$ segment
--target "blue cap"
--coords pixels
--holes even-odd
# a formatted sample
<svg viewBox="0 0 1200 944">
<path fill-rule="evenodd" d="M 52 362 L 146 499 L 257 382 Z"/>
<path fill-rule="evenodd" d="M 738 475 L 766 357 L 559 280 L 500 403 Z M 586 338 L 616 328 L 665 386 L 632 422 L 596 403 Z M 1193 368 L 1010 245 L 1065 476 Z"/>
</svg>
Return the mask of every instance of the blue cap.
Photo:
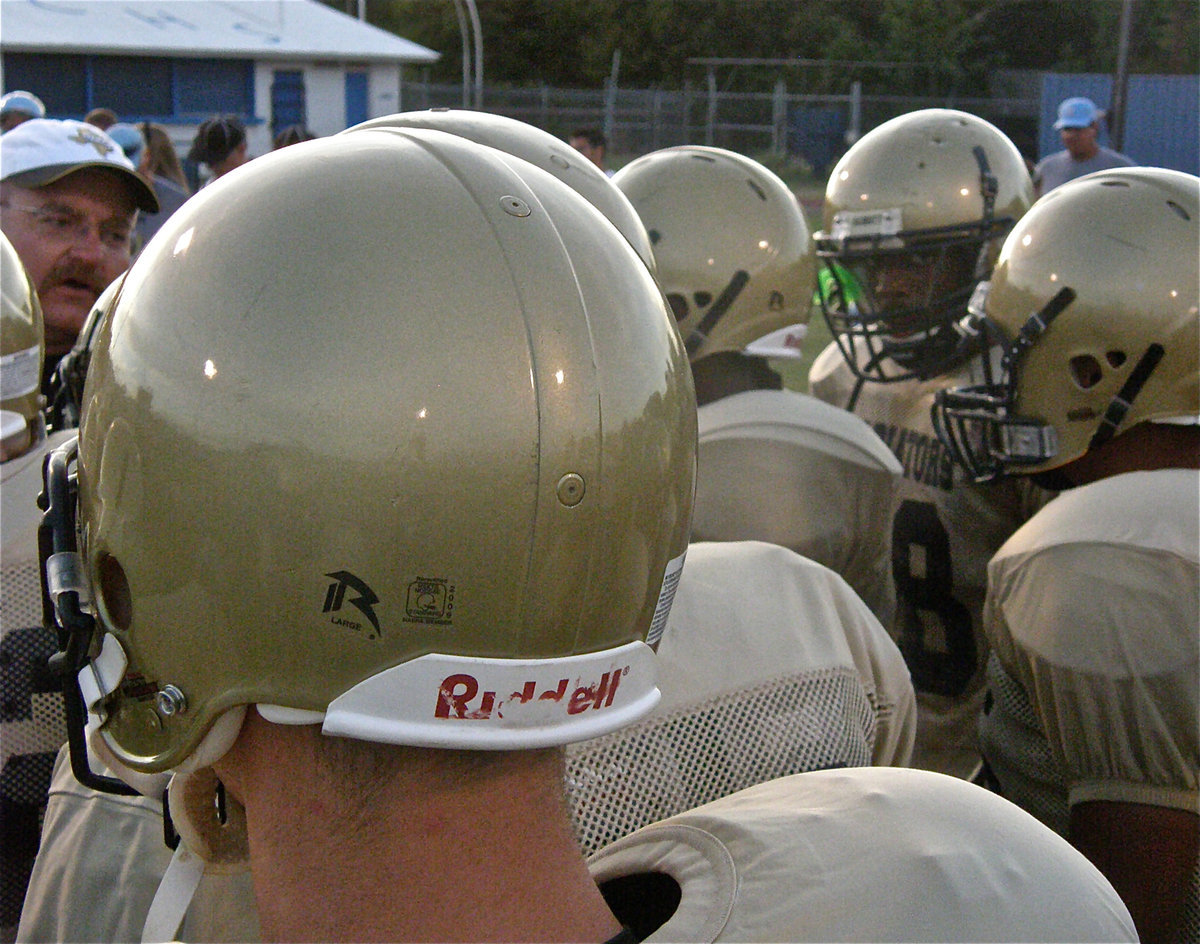
<svg viewBox="0 0 1200 944">
<path fill-rule="evenodd" d="M 125 155 L 136 168 L 139 164 L 146 145 L 146 141 L 140 129 L 134 125 L 126 123 L 116 123 L 109 127 L 106 131 L 110 138 L 120 146 Z"/>
<path fill-rule="evenodd" d="M 1058 111 L 1058 118 L 1053 127 L 1058 130 L 1066 128 L 1082 128 L 1090 126 L 1097 121 L 1101 114 L 1092 100 L 1085 97 L 1075 97 L 1064 100 L 1060 105 Z"/>
<path fill-rule="evenodd" d="M 0 100 L 0 114 L 6 114 L 12 112 L 18 112 L 26 114 L 33 118 L 44 118 L 46 113 L 44 105 L 38 97 L 29 92 L 21 90 L 15 90 L 4 95 Z"/>
</svg>

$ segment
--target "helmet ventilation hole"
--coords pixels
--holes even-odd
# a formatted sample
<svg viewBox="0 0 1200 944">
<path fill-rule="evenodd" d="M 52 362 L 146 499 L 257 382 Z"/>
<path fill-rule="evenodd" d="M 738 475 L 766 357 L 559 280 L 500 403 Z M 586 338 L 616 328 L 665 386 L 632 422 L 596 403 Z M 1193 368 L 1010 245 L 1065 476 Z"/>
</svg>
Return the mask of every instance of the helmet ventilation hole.
<svg viewBox="0 0 1200 944">
<path fill-rule="evenodd" d="M 693 301 L 698 308 L 706 308 L 712 303 L 713 297 L 711 293 L 707 292 L 696 292 L 693 296 Z"/>
<path fill-rule="evenodd" d="M 115 557 L 105 555 L 99 563 L 99 582 L 100 602 L 109 620 L 116 628 L 125 631 L 130 628 L 132 617 L 132 603 L 129 585 L 124 570 Z"/>
<path fill-rule="evenodd" d="M 1077 386 L 1084 390 L 1090 389 L 1099 383 L 1103 377 L 1103 369 L 1099 361 L 1092 354 L 1074 356 L 1070 361 L 1070 371 L 1073 379 Z"/>
<path fill-rule="evenodd" d="M 667 294 L 667 299 L 677 322 L 681 322 L 687 318 L 688 314 L 688 305 L 686 300 L 681 294 L 675 293 Z"/>
<path fill-rule="evenodd" d="M 1111 368 L 1119 368 L 1127 361 L 1127 355 L 1122 351 L 1113 350 L 1106 352 L 1106 358 Z"/>
<path fill-rule="evenodd" d="M 1186 221 L 1191 219 L 1189 213 L 1180 205 L 1174 201 L 1168 200 L 1166 202 L 1168 207 L 1180 217 Z"/>
</svg>

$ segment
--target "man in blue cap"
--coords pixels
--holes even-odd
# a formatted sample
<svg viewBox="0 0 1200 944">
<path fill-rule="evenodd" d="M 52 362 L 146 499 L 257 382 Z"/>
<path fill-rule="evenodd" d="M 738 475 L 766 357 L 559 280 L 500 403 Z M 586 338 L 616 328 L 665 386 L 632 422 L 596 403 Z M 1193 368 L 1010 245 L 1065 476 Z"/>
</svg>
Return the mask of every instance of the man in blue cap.
<svg viewBox="0 0 1200 944">
<path fill-rule="evenodd" d="M 1098 122 L 1104 115 L 1091 100 L 1085 97 L 1071 97 L 1060 103 L 1054 128 L 1058 130 L 1065 149 L 1050 155 L 1037 164 L 1033 176 L 1036 195 L 1040 196 L 1070 180 L 1098 171 L 1123 166 L 1132 166 L 1136 163 L 1123 154 L 1098 144 Z"/>
</svg>

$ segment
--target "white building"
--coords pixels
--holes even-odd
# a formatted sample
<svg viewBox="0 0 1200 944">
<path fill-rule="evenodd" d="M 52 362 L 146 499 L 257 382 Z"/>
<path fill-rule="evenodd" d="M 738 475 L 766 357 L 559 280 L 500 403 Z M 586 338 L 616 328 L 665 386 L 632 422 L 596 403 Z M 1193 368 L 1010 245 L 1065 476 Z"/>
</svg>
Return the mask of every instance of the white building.
<svg viewBox="0 0 1200 944">
<path fill-rule="evenodd" d="M 404 71 L 437 61 L 439 53 L 367 24 L 313 0 L 0 0 L 0 85 L 6 91 L 23 88 L 41 97 L 51 118 L 81 118 L 94 107 L 111 107 L 123 122 L 153 121 L 166 126 L 182 154 L 186 152 L 199 122 L 216 114 L 236 114 L 246 122 L 251 155 L 269 151 L 274 132 L 293 124 L 305 124 L 318 135 L 329 135 L 366 119 L 403 110 Z"/>
</svg>

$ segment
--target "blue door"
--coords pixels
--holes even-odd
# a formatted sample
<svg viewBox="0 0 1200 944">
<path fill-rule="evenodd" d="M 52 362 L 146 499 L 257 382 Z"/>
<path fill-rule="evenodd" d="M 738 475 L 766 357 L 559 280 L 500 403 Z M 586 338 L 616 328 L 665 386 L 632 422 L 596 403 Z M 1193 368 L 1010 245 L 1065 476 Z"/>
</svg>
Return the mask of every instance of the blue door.
<svg viewBox="0 0 1200 944">
<path fill-rule="evenodd" d="M 276 70 L 273 75 L 271 90 L 271 123 L 273 136 L 291 125 L 307 125 L 306 106 L 303 73 L 298 70 Z"/>
<path fill-rule="evenodd" d="M 345 114 L 347 127 L 355 125 L 368 120 L 367 100 L 368 96 L 368 74 L 364 72 L 346 72 L 345 79 Z"/>
</svg>

